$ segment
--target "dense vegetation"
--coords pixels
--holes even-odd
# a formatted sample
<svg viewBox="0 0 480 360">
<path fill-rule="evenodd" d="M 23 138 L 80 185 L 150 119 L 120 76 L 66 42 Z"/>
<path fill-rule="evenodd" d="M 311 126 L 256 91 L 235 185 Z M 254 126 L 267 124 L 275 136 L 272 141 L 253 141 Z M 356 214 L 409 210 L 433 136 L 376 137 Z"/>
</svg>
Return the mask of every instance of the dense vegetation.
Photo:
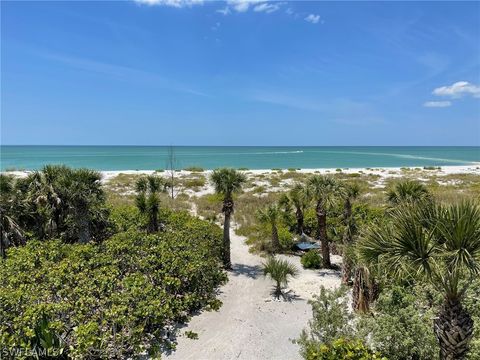
<svg viewBox="0 0 480 360">
<path fill-rule="evenodd" d="M 8 246 L 0 267 L 0 348 L 5 358 L 55 357 L 92 358 L 122 358 L 143 354 L 156 354 L 175 346 L 176 324 L 187 320 L 192 312 L 204 308 L 217 309 L 220 304 L 216 297 L 216 290 L 226 279 L 222 266 L 222 233 L 220 227 L 192 217 L 185 212 L 173 212 L 159 207 L 155 189 L 139 186 L 138 198 L 145 196 L 146 207 L 139 199 L 140 212 L 134 206 L 116 207 L 109 211 L 97 173 L 84 170 L 73 170 L 61 167 L 48 167 L 43 171 L 18 180 L 2 176 L 2 243 Z M 93 216 L 102 212 L 102 226 Z M 163 231 L 155 231 L 152 224 L 160 224 Z M 83 175 L 74 181 L 69 176 Z M 89 201 L 82 202 L 78 197 L 83 196 Z M 84 224 L 77 218 L 81 213 L 83 217 Z M 152 206 L 156 217 L 152 222 Z M 85 230 L 89 237 L 81 235 Z"/>
<path fill-rule="evenodd" d="M 311 302 L 314 317 L 297 342 L 305 359 L 445 359 L 480 359 L 480 267 L 480 188 L 477 176 L 459 175 L 465 186 L 441 185 L 434 177 L 426 184 L 410 179 L 410 170 L 404 170 L 405 180 L 388 180 L 386 190 L 372 187 L 373 176 L 338 172 L 330 176 L 301 174 L 293 171 L 249 176 L 231 169 L 218 169 L 209 178 L 217 193 L 196 197 L 192 195 L 207 183 L 207 177 L 198 173 L 176 178 L 176 195 L 171 197 L 163 192 L 170 186 L 159 174 L 146 177 L 120 176 L 112 181 L 106 193 L 96 172 L 58 167 L 47 167 L 22 180 L 1 176 L 1 253 L 6 256 L 0 271 L 0 344 L 10 349 L 49 349 L 51 353 L 82 358 L 108 357 L 119 358 L 147 352 L 153 353 L 175 345 L 173 325 L 188 318 L 190 312 L 203 307 L 217 308 L 216 288 L 226 279 L 220 268 L 230 268 L 230 220 L 234 210 L 238 234 L 246 235 L 253 250 L 268 254 L 293 253 L 295 240 L 310 238 L 322 244 L 323 251 L 311 250 L 302 257 L 301 264 L 310 271 L 323 267 L 337 269 L 345 288 L 333 291 L 323 290 Z M 265 272 L 275 283 L 273 294 L 279 298 L 287 281 L 298 269 L 272 255 L 265 263 Z M 192 209 L 211 224 L 165 208 Z M 224 222 L 223 238 L 220 228 L 212 223 Z M 341 270 L 338 259 L 331 255 L 342 255 Z M 446 176 L 444 182 L 457 181 Z"/>
</svg>

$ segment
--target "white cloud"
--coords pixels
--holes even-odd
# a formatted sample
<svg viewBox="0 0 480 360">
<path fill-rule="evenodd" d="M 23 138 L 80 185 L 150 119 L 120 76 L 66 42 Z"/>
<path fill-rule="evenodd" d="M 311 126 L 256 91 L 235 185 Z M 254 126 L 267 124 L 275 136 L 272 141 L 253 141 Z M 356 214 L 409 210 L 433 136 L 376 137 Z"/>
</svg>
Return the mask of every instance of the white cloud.
<svg viewBox="0 0 480 360">
<path fill-rule="evenodd" d="M 222 9 L 217 9 L 216 12 L 224 15 L 229 15 L 231 12 L 229 7 L 226 7 Z"/>
<path fill-rule="evenodd" d="M 479 99 L 480 95 L 480 86 L 477 86 L 466 81 L 459 81 L 450 86 L 444 86 L 434 89 L 432 93 L 438 96 L 447 96 L 453 98 L 461 98 L 462 96 L 466 96 L 470 95 Z"/>
<path fill-rule="evenodd" d="M 277 11 L 280 7 L 280 3 L 273 4 L 267 3 L 264 3 L 257 5 L 253 8 L 255 12 L 260 12 L 271 13 Z"/>
<path fill-rule="evenodd" d="M 156 5 L 173 7 L 180 8 L 186 7 L 190 7 L 194 5 L 202 5 L 204 2 L 204 0 L 134 0 L 136 3 L 146 5 L 152 6 Z"/>
<path fill-rule="evenodd" d="M 448 107 L 452 105 L 453 104 L 449 101 L 428 101 L 423 104 L 424 107 L 432 107 L 439 108 Z"/>
<path fill-rule="evenodd" d="M 304 18 L 305 21 L 310 22 L 314 24 L 317 24 L 320 20 L 320 15 L 310 14 L 308 16 Z"/>
<path fill-rule="evenodd" d="M 235 11 L 240 12 L 245 12 L 249 10 L 250 5 L 252 5 L 265 2 L 265 0 L 227 0 L 227 4 L 231 6 Z"/>
</svg>

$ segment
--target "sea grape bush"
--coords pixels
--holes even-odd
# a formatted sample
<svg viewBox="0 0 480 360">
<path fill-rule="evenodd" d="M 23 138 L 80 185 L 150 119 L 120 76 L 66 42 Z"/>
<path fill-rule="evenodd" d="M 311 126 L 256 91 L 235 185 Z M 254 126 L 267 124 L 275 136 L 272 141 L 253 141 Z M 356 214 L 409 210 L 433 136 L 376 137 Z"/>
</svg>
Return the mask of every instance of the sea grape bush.
<svg viewBox="0 0 480 360">
<path fill-rule="evenodd" d="M 16 358 L 24 358 L 35 349 L 62 356 L 81 359 L 100 358 L 125 358 L 144 353 L 155 354 L 174 345 L 174 324 L 187 320 L 192 311 L 206 308 L 218 309 L 220 303 L 215 297 L 218 286 L 227 280 L 221 268 L 221 256 L 222 232 L 217 226 L 192 217 L 185 213 L 174 213 L 163 211 L 161 217 L 165 225 L 165 231 L 150 235 L 131 229 L 121 232 L 98 244 L 67 244 L 59 240 L 39 241 L 31 240 L 23 247 L 11 248 L 6 259 L 0 268 L 0 350 L 11 354 L 16 353 Z M 130 215 L 135 216 L 135 212 L 129 210 L 121 216 L 117 213 L 116 225 L 120 227 L 131 222 Z"/>
<path fill-rule="evenodd" d="M 304 357 L 307 360 L 341 360 L 387 360 L 387 358 L 383 357 L 379 354 L 371 350 L 358 340 L 350 340 L 339 338 L 328 344 L 320 344 L 316 347 L 315 344 L 308 344 L 305 350 Z"/>
</svg>

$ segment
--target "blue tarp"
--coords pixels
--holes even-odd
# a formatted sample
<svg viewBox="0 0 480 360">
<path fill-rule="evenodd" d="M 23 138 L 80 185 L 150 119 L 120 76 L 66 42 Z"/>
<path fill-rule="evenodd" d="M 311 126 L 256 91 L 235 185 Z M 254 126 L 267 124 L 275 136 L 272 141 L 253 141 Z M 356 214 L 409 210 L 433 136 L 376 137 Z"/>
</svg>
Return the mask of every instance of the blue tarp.
<svg viewBox="0 0 480 360">
<path fill-rule="evenodd" d="M 301 250 L 319 249 L 320 247 L 320 245 L 316 243 L 304 242 L 299 242 L 301 243 L 297 243 L 296 246 L 298 248 Z"/>
</svg>

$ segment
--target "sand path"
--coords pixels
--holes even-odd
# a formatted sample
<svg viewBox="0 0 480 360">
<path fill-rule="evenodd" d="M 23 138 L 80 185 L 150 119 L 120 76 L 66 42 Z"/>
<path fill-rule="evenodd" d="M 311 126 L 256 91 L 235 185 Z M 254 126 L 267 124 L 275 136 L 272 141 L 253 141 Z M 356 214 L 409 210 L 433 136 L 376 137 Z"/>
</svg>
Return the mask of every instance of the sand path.
<svg viewBox="0 0 480 360">
<path fill-rule="evenodd" d="M 233 270 L 229 272 L 229 282 L 221 288 L 220 300 L 224 303 L 218 312 L 205 312 L 193 317 L 187 326 L 181 330 L 182 335 L 185 330 L 195 331 L 199 336 L 198 340 L 189 339 L 183 335 L 178 337 L 177 350 L 166 357 L 170 359 L 204 359 L 209 360 L 222 359 L 300 359 L 298 346 L 292 343 L 291 339 L 297 338 L 311 317 L 311 308 L 307 302 L 318 290 L 321 285 L 332 289 L 340 284 L 339 273 L 331 270 L 302 270 L 298 256 L 283 256 L 298 266 L 301 275 L 289 282 L 289 288 L 295 297 L 289 302 L 272 300 L 270 293 L 273 283 L 264 277 L 261 268 L 264 259 L 257 255 L 249 253 L 244 237 L 236 235 L 232 226 L 231 239 L 231 251 Z M 340 258 L 334 256 L 332 260 L 337 263 Z"/>
</svg>

